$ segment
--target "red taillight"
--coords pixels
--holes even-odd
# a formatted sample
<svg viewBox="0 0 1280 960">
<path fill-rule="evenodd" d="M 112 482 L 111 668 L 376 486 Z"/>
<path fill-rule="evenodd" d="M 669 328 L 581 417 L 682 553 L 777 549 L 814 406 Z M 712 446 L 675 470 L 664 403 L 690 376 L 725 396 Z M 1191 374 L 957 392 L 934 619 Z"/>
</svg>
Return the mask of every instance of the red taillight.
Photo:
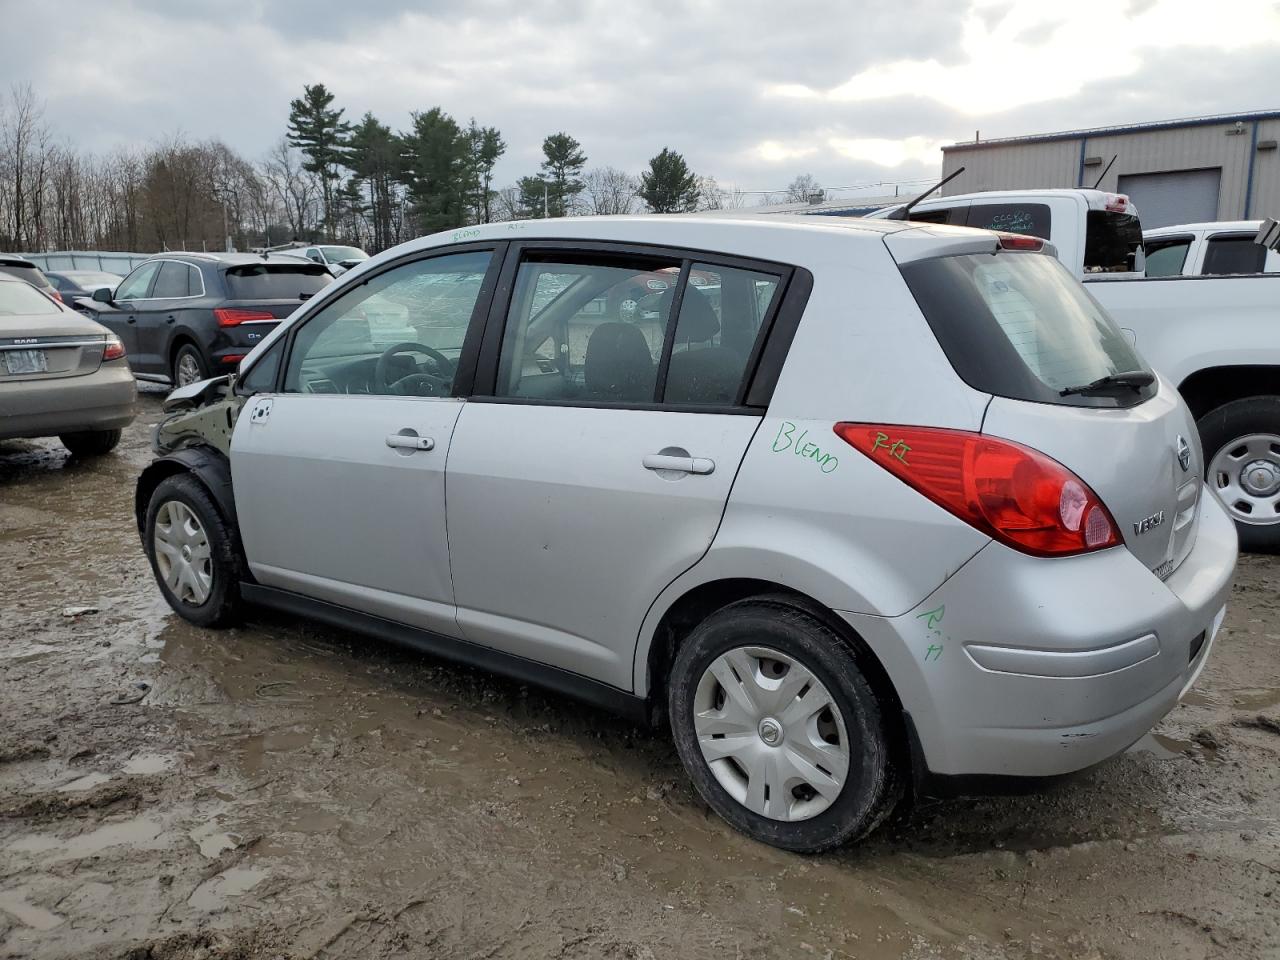
<svg viewBox="0 0 1280 960">
<path fill-rule="evenodd" d="M 60 292 L 54 288 L 51 287 L 46 290 L 46 293 L 60 303 L 66 303 Z"/>
<path fill-rule="evenodd" d="M 1037 237 L 1014 234 L 1000 234 L 999 241 L 1001 248 L 1008 250 L 1031 251 L 1039 252 L 1043 250 L 1044 241 Z"/>
<path fill-rule="evenodd" d="M 226 355 L 221 358 L 221 363 L 226 364 L 231 364 L 238 363 L 243 360 L 245 355 Z"/>
<path fill-rule="evenodd" d="M 239 325 L 247 322 L 266 321 L 276 321 L 276 317 L 270 313 L 262 311 L 228 308 L 215 308 L 213 312 L 220 327 L 229 327 Z"/>
<path fill-rule="evenodd" d="M 113 335 L 108 337 L 106 341 L 102 358 L 103 362 L 123 358 L 126 354 L 126 350 L 122 341 L 117 337 Z"/>
<path fill-rule="evenodd" d="M 835 434 L 932 501 L 992 537 L 1023 552 L 1039 556 L 1066 556 L 1110 547 L 1120 543 L 1119 531 L 1107 508 L 1084 482 L 1055 460 L 1035 450 L 1007 440 L 959 430 L 842 422 L 835 425 Z"/>
</svg>

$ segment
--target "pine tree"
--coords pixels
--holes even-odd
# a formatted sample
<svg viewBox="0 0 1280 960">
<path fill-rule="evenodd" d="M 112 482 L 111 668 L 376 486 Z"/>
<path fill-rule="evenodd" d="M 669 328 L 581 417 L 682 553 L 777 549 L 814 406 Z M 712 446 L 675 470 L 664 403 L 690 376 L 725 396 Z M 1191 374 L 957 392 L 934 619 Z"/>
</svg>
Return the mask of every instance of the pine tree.
<svg viewBox="0 0 1280 960">
<path fill-rule="evenodd" d="M 543 143 L 544 160 L 541 165 L 542 173 L 536 177 L 525 177 L 519 182 L 523 205 L 530 210 L 553 217 L 565 216 L 569 213 L 578 194 L 583 190 L 584 184 L 580 177 L 587 160 L 579 142 L 568 134 L 561 132 L 548 136 Z"/>
<path fill-rule="evenodd" d="M 497 161 L 505 151 L 507 145 L 495 127 L 479 127 L 474 118 L 470 122 L 466 135 L 468 150 L 468 191 L 475 221 L 483 223 L 492 222 L 492 203 L 494 192 L 492 185 L 493 170 Z"/>
<path fill-rule="evenodd" d="M 420 229 L 429 233 L 460 226 L 467 222 L 467 176 L 469 156 L 468 138 L 454 119 L 437 106 L 428 111 L 411 113 L 413 124 L 411 130 L 400 136 L 404 146 L 400 179 L 406 184 Z"/>
<path fill-rule="evenodd" d="M 342 120 L 343 109 L 331 109 L 334 95 L 322 84 L 304 86 L 304 97 L 291 101 L 288 128 L 288 142 L 299 149 L 306 158 L 304 169 L 318 177 L 321 183 L 324 217 L 324 228 L 327 236 L 332 238 L 335 224 L 337 186 L 341 180 L 340 168 L 346 164 L 346 154 L 351 125 Z"/>
<path fill-rule="evenodd" d="M 393 209 L 396 203 L 395 179 L 399 166 L 401 147 L 398 139 L 388 126 L 381 123 L 370 113 L 366 113 L 359 124 L 352 130 L 347 163 L 353 174 L 353 186 L 364 191 L 361 203 L 372 225 L 372 247 L 376 252 L 393 244 Z"/>
<path fill-rule="evenodd" d="M 697 208 L 699 196 L 698 178 L 692 173 L 682 155 L 666 148 L 650 160 L 649 169 L 641 174 L 641 186 L 639 195 L 654 213 L 668 213 L 691 212 Z"/>
</svg>

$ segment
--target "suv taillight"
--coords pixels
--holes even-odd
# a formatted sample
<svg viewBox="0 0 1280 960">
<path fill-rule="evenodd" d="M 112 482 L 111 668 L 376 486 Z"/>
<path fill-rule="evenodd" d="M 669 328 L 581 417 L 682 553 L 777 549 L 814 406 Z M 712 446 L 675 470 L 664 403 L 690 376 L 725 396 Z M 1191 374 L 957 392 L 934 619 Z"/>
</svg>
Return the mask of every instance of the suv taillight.
<svg viewBox="0 0 1280 960">
<path fill-rule="evenodd" d="M 1045 557 L 1078 554 L 1119 545 L 1120 533 L 1109 511 L 1090 488 L 1066 467 L 1044 454 L 1014 442 L 965 431 L 935 428 L 842 422 L 834 425 L 835 434 L 929 499 L 991 537 L 1025 553 Z"/>
<path fill-rule="evenodd" d="M 214 308 L 213 313 L 220 327 L 229 327 L 239 325 L 247 322 L 264 321 L 274 321 L 278 319 L 270 312 L 230 308 Z"/>
<path fill-rule="evenodd" d="M 109 335 L 106 340 L 102 360 L 107 361 L 116 360 L 125 357 L 126 353 L 125 346 L 120 338 L 114 335 Z"/>
</svg>

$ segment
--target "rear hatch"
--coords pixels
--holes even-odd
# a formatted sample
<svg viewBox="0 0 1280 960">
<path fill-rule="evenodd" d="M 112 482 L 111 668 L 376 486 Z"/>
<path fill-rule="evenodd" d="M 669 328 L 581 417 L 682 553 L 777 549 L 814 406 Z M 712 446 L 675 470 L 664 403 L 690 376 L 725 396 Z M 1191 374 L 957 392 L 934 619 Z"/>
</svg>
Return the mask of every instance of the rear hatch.
<svg viewBox="0 0 1280 960">
<path fill-rule="evenodd" d="M 1153 375 L 1102 308 L 1055 259 L 1040 252 L 1003 250 L 993 238 L 991 253 L 933 256 L 900 264 L 902 273 L 952 365 L 971 387 L 993 395 L 983 422 L 983 433 L 1021 443 L 1053 457 L 1091 487 L 1113 515 L 1128 550 L 1163 579 L 1173 572 L 1192 547 L 1201 485 L 1201 454 L 1193 420 L 1174 388 Z"/>
<path fill-rule="evenodd" d="M 323 266 L 308 261 L 299 260 L 285 262 L 277 261 L 243 264 L 228 267 L 225 276 L 228 299 L 221 305 L 222 309 L 241 312 L 247 318 L 241 323 L 261 323 L 270 328 L 279 320 L 288 317 L 304 301 L 321 290 L 334 279 Z"/>
</svg>

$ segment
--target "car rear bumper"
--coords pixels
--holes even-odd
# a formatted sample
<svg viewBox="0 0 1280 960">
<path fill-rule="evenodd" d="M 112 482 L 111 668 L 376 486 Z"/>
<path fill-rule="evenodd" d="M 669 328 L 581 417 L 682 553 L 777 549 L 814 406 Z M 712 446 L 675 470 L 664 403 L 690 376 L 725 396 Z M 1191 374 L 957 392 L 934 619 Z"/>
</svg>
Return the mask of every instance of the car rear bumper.
<svg viewBox="0 0 1280 960">
<path fill-rule="evenodd" d="M 137 386 L 129 366 L 124 360 L 105 362 L 93 374 L 44 380 L 31 380 L 0 384 L 0 439 L 44 437 L 73 432 L 120 429 L 131 423 L 136 414 Z"/>
<path fill-rule="evenodd" d="M 1086 768 L 1119 753 L 1146 734 L 1193 684 L 1211 653 L 1230 590 L 1237 549 L 1234 526 L 1213 497 L 1205 495 L 1193 550 L 1164 583 L 1123 547 L 1055 561 L 1034 559 L 992 542 L 917 608 L 896 619 L 842 614 L 880 657 L 915 727 L 922 760 L 932 775 L 1055 776 Z"/>
</svg>

